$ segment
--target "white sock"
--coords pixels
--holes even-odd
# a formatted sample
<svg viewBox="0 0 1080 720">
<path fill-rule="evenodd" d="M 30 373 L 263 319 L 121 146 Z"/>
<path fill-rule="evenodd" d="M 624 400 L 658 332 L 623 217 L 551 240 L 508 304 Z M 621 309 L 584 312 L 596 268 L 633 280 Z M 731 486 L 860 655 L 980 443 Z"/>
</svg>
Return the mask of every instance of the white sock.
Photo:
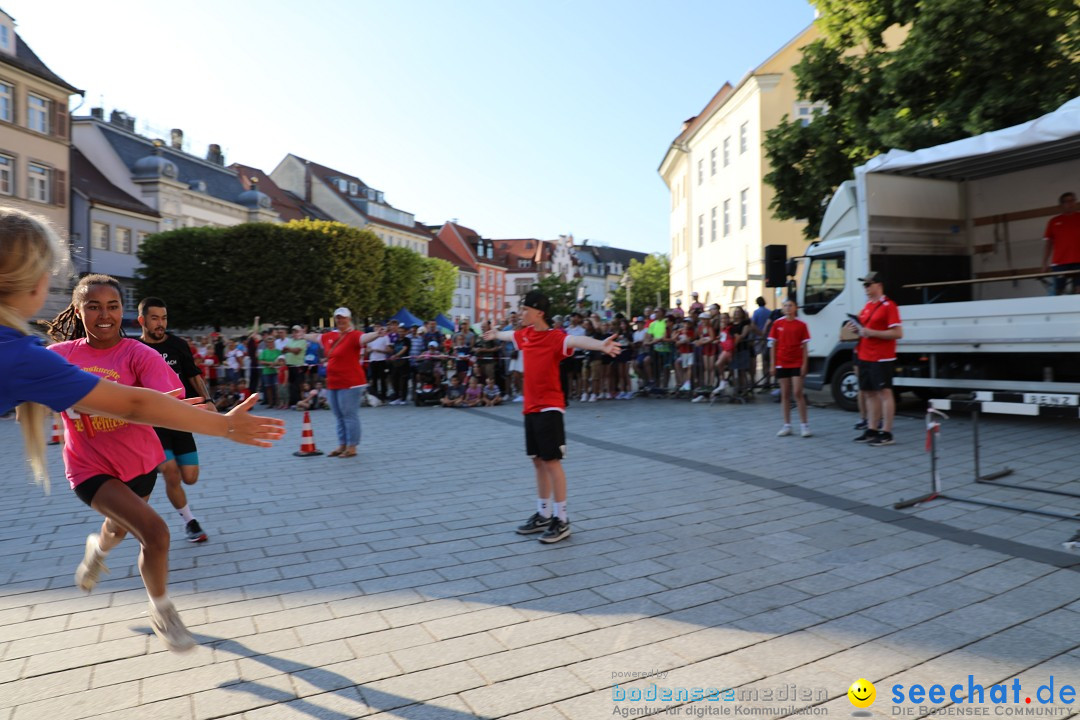
<svg viewBox="0 0 1080 720">
<path fill-rule="evenodd" d="M 99 535 L 92 535 L 91 538 L 92 538 L 91 542 L 95 547 L 96 553 L 102 558 L 106 557 L 108 551 L 102 549 Z"/>
<path fill-rule="evenodd" d="M 792 428 L 791 427 L 790 423 L 785 423 L 782 425 L 782 429 L 790 430 Z"/>
<path fill-rule="evenodd" d="M 190 509 L 190 505 L 185 505 L 184 507 L 177 510 L 184 520 L 185 524 L 195 519 Z"/>
<path fill-rule="evenodd" d="M 560 521 L 566 522 L 567 518 L 566 505 L 567 505 L 566 500 L 562 502 L 554 502 L 554 513 L 558 517 Z"/>
<path fill-rule="evenodd" d="M 802 423 L 800 424 L 801 430 L 805 431 L 809 429 L 808 423 Z"/>
<path fill-rule="evenodd" d="M 545 518 L 551 517 L 552 513 L 551 504 L 549 498 L 538 498 L 537 503 L 537 510 L 538 514 Z"/>
<path fill-rule="evenodd" d="M 173 605 L 167 594 L 159 597 L 149 596 L 151 604 L 158 610 L 164 610 L 169 608 Z"/>
</svg>

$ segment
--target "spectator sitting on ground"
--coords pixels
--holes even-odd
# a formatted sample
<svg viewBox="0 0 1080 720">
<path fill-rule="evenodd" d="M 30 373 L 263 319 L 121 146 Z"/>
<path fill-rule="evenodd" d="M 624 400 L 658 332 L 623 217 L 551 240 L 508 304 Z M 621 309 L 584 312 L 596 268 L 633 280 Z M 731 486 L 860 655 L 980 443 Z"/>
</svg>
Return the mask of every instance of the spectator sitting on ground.
<svg viewBox="0 0 1080 720">
<path fill-rule="evenodd" d="M 502 400 L 501 392 L 495 381 L 494 377 L 487 377 L 483 391 L 482 404 L 486 407 L 492 407 L 501 404 Z"/>
<path fill-rule="evenodd" d="M 465 389 L 461 383 L 461 379 L 459 375 L 454 375 L 451 379 L 446 394 L 440 401 L 442 407 L 463 407 Z"/>
<path fill-rule="evenodd" d="M 309 383 L 304 382 L 301 387 L 301 398 L 294 407 L 293 409 L 303 411 L 322 409 L 327 406 L 327 402 L 324 396 L 324 387 L 322 382 L 318 382 L 313 389 Z"/>
<path fill-rule="evenodd" d="M 227 412 L 244 399 L 242 393 L 238 392 L 236 382 L 223 382 L 213 396 L 213 403 L 219 412 Z"/>
<path fill-rule="evenodd" d="M 482 389 L 477 378 L 473 376 L 469 378 L 464 398 L 464 405 L 467 407 L 479 407 L 482 397 Z"/>
</svg>

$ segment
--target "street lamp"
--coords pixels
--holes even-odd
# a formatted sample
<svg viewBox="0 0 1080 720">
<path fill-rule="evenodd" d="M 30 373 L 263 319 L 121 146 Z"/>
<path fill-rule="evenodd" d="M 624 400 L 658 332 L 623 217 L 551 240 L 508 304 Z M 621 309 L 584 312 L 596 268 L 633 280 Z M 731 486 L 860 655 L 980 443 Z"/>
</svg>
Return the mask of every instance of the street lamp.
<svg viewBox="0 0 1080 720">
<path fill-rule="evenodd" d="M 631 295 L 633 284 L 633 278 L 627 273 L 625 273 L 619 283 L 626 289 L 626 314 L 628 318 L 631 317 Z"/>
</svg>

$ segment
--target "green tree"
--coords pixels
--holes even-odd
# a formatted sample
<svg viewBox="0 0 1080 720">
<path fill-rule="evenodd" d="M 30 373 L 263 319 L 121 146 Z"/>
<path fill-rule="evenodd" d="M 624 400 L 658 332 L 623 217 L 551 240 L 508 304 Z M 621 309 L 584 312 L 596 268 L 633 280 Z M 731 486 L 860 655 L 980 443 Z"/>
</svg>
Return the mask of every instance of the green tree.
<svg viewBox="0 0 1080 720">
<path fill-rule="evenodd" d="M 765 148 L 772 170 L 765 178 L 777 191 L 770 207 L 778 219 L 806 218 L 805 237 L 816 238 L 829 196 L 841 182 L 852 177 L 852 168 L 891 148 L 918 149 L 1025 122 L 1047 112 L 1080 93 L 1080 8 L 1074 0 L 986 0 L 976 3 L 965 0 L 815 0 L 824 37 L 803 48 L 803 58 L 794 68 L 799 95 L 806 100 L 827 104 L 828 111 L 806 126 L 787 118 L 766 133 Z M 890 32 L 904 37 L 901 43 L 889 45 Z"/>
<path fill-rule="evenodd" d="M 423 256 L 416 252 L 405 247 L 393 246 L 386 248 L 383 264 L 379 298 L 376 315 L 380 317 L 386 317 L 394 314 L 404 307 L 415 313 L 414 305 L 421 289 L 418 282 L 423 265 Z"/>
<path fill-rule="evenodd" d="M 534 283 L 532 287 L 544 293 L 549 298 L 551 309 L 551 316 L 568 314 L 575 308 L 581 283 L 580 278 L 568 281 L 562 279 L 560 275 L 552 273 L 540 278 Z"/>
<path fill-rule="evenodd" d="M 644 262 L 632 259 L 624 275 L 624 280 L 612 294 L 613 311 L 625 313 L 627 304 L 627 290 L 625 278 L 629 278 L 631 285 L 629 292 L 630 298 L 631 316 L 641 315 L 645 306 L 654 306 L 659 296 L 661 304 L 666 303 L 670 294 L 670 261 L 667 255 L 658 253 L 647 256 Z"/>
<path fill-rule="evenodd" d="M 452 305 L 453 293 L 457 283 L 458 270 L 453 264 L 438 258 L 421 256 L 420 269 L 416 284 L 417 292 L 410 310 L 421 319 L 432 320 L 437 314 L 448 312 Z"/>
</svg>

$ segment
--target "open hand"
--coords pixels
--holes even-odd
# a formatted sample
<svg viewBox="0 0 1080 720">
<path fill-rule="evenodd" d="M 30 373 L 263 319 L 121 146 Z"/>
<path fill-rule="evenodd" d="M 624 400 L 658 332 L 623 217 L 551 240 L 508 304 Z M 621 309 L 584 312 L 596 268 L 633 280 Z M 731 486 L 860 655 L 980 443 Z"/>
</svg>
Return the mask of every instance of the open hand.
<svg viewBox="0 0 1080 720">
<path fill-rule="evenodd" d="M 284 420 L 258 416 L 250 414 L 250 410 L 258 400 L 258 394 L 254 393 L 236 406 L 225 415 L 230 421 L 228 439 L 238 443 L 264 447 L 272 447 L 272 441 L 280 439 L 285 433 Z"/>
</svg>

